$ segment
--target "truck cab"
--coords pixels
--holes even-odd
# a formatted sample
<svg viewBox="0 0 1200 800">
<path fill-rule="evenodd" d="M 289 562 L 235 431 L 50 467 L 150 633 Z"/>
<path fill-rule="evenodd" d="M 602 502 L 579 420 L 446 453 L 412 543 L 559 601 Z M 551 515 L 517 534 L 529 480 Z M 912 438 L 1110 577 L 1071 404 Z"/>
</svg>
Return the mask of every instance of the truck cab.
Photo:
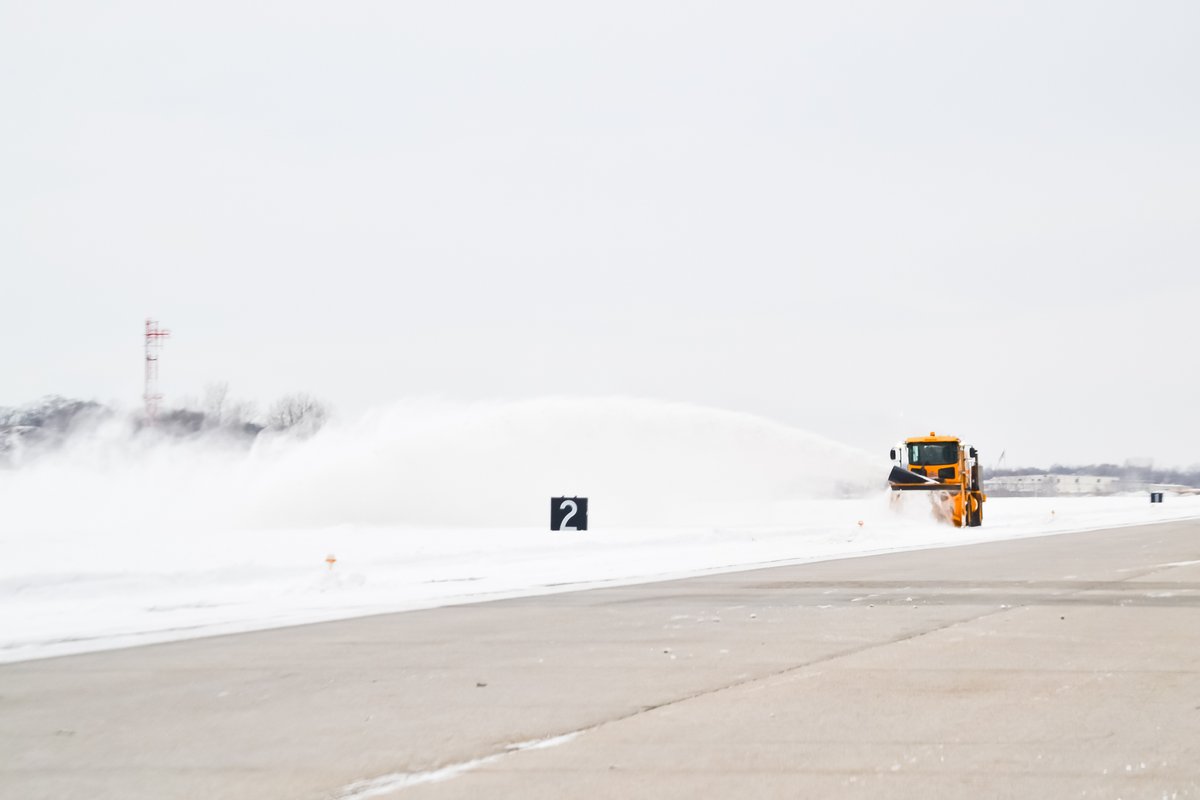
<svg viewBox="0 0 1200 800">
<path fill-rule="evenodd" d="M 959 478 L 961 442 L 957 437 L 931 435 L 906 439 L 903 446 L 904 451 L 902 462 L 906 464 L 909 471 L 932 478 L 942 483 L 957 482 Z"/>
</svg>

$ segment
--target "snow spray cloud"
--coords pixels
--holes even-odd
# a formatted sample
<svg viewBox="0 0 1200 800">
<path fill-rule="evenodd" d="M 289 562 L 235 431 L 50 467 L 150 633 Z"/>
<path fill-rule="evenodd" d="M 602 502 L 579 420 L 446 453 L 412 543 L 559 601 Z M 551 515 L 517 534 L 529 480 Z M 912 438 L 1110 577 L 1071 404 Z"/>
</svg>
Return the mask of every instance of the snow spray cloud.
<svg viewBox="0 0 1200 800">
<path fill-rule="evenodd" d="M 548 399 L 459 405 L 425 401 L 400 403 L 371 413 L 352 425 L 332 425 L 307 441 L 264 433 L 249 450 L 203 436 L 180 440 L 137 435 L 113 420 L 72 436 L 62 447 L 19 468 L 0 471 L 0 504 L 7 509 L 4 528 L 11 532 L 46 530 L 106 531 L 131 529 L 306 528 L 339 525 L 545 527 L 550 496 L 579 494 L 592 498 L 592 526 L 712 525 L 717 518 L 750 524 L 758 519 L 756 508 L 785 501 L 861 494 L 880 487 L 881 464 L 864 453 L 821 437 L 753 416 L 689 405 L 634 399 Z"/>
</svg>

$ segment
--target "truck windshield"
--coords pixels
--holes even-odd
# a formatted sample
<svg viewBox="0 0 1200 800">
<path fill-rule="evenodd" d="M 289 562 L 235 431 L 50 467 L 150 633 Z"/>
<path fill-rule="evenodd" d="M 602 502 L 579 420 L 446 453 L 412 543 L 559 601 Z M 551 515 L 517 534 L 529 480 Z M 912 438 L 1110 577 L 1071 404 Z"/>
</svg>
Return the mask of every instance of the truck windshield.
<svg viewBox="0 0 1200 800">
<path fill-rule="evenodd" d="M 958 463 L 958 445 L 952 442 L 943 443 L 909 444 L 909 463 L 915 465 L 949 465 Z"/>
</svg>

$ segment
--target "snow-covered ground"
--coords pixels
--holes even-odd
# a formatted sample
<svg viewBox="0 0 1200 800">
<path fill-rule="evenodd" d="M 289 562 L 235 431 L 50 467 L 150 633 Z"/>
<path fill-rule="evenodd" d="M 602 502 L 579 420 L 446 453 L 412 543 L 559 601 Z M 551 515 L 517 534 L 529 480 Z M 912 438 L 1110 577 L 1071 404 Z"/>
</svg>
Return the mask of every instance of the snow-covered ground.
<svg viewBox="0 0 1200 800">
<path fill-rule="evenodd" d="M 123 431 L 94 431 L 63 452 L 0 474 L 0 506 L 6 509 L 0 536 L 0 662 L 518 595 L 527 595 L 743 568 L 1200 516 L 1200 497 L 1172 497 L 1153 507 L 1145 496 L 989 500 L 982 529 L 956 530 L 932 520 L 926 496 L 906 496 L 897 510 L 879 486 L 887 464 L 827 440 L 743 415 L 640 401 L 544 401 L 432 412 L 406 406 L 304 443 L 266 443 L 250 453 L 226 451 L 206 444 L 133 443 Z M 547 530 L 551 494 L 590 495 L 592 529 L 585 533 Z"/>
</svg>

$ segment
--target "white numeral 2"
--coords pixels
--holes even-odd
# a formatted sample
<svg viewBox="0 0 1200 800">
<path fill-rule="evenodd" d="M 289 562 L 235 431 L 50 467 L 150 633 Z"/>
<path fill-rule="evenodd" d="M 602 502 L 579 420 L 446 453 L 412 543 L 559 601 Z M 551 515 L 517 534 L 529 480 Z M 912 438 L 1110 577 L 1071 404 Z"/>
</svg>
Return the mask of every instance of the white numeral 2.
<svg viewBox="0 0 1200 800">
<path fill-rule="evenodd" d="M 568 526 L 567 524 L 576 514 L 578 510 L 577 504 L 572 500 L 564 500 L 560 505 L 560 510 L 566 509 L 569 505 L 570 509 L 570 513 L 561 521 L 559 530 L 576 530 L 575 526 Z"/>
</svg>

